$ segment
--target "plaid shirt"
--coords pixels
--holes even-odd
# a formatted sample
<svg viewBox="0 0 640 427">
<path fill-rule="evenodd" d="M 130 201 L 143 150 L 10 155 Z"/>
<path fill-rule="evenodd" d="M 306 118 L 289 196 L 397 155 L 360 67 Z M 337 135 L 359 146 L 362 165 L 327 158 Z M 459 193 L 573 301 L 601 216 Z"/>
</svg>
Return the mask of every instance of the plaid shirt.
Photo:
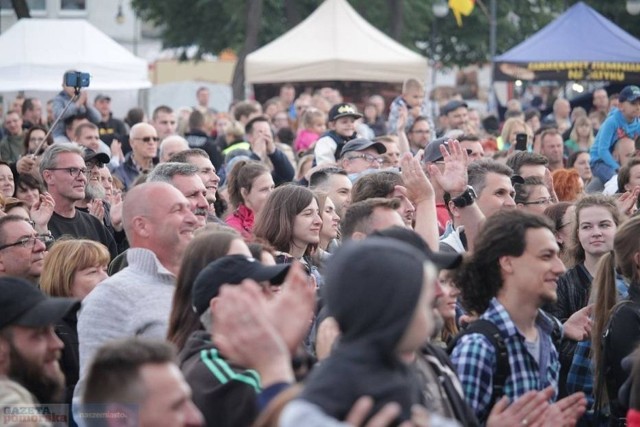
<svg viewBox="0 0 640 427">
<path fill-rule="evenodd" d="M 591 340 L 589 339 L 577 343 L 567 378 L 566 390 L 570 394 L 580 391 L 584 392 L 587 400 L 587 412 L 584 418 L 591 420 L 593 415 L 592 410 L 595 399 L 593 393 L 593 373 L 594 375 L 591 354 Z M 628 298 L 628 287 L 621 275 L 617 274 L 616 278 L 617 300 L 619 301 Z"/>
<path fill-rule="evenodd" d="M 488 309 L 481 317 L 494 323 L 501 332 L 509 355 L 510 374 L 505 383 L 504 390 L 506 396 L 513 400 L 531 390 L 541 390 L 551 385 L 557 390 L 557 384 L 559 373 L 559 365 L 558 354 L 552 341 L 553 320 L 540 311 L 536 319 L 536 326 L 538 327 L 541 353 L 541 367 L 526 348 L 525 338 L 518 330 L 503 305 L 493 298 Z M 494 346 L 484 335 L 475 333 L 463 336 L 458 342 L 452 353 L 451 358 L 463 387 L 466 399 L 480 420 L 485 422 L 491 409 L 489 406 L 493 389 L 493 377 L 497 362 Z"/>
</svg>

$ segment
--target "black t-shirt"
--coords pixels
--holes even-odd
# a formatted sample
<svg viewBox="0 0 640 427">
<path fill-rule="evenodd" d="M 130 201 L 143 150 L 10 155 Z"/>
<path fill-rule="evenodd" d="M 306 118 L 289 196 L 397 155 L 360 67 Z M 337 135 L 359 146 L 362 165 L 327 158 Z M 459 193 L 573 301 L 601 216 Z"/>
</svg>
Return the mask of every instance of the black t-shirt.
<svg viewBox="0 0 640 427">
<path fill-rule="evenodd" d="M 105 245 L 108 249 L 113 260 L 118 254 L 117 247 L 115 241 L 104 225 L 96 218 L 90 214 L 77 210 L 74 218 L 66 218 L 61 216 L 54 212 L 48 224 L 48 228 L 56 239 L 66 235 L 74 238 L 83 239 L 87 239 L 99 242 Z"/>
</svg>

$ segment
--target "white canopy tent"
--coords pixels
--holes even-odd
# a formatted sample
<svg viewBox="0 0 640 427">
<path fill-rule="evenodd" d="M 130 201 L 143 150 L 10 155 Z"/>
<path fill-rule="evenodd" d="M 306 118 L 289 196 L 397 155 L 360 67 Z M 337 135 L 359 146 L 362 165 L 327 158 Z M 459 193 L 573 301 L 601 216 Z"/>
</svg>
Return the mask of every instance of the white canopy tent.
<svg viewBox="0 0 640 427">
<path fill-rule="evenodd" d="M 401 82 L 407 78 L 412 77 L 425 80 L 428 60 L 393 40 L 367 22 L 352 8 L 346 0 L 325 0 L 308 18 L 282 36 L 247 56 L 245 63 L 245 79 L 248 84 L 306 81 L 325 81 L 332 80 L 386 82 Z"/>
<path fill-rule="evenodd" d="M 73 69 L 91 74 L 90 90 L 126 90 L 146 88 L 150 87 L 147 62 L 135 56 L 119 44 L 86 21 L 79 19 L 21 19 L 0 36 L 0 92 L 27 91 L 57 91 L 61 89 L 62 77 L 65 71 Z"/>
</svg>

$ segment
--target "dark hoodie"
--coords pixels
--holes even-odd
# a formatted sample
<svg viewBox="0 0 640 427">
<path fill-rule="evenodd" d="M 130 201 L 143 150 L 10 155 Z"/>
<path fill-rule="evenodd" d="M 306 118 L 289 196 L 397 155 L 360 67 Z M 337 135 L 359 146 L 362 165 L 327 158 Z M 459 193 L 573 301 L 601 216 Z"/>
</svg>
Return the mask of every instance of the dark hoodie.
<svg viewBox="0 0 640 427">
<path fill-rule="evenodd" d="M 360 242 L 351 242 L 340 248 L 329 261 L 323 289 L 324 299 L 330 315 L 336 319 L 342 332 L 339 344 L 331 355 L 313 371 L 301 395 L 302 399 L 317 405 L 328 415 L 340 420 L 344 419 L 358 398 L 365 395 L 374 398 L 373 415 L 388 402 L 397 402 L 403 408 L 397 423 L 411 419 L 411 405 L 422 402 L 417 378 L 408 366 L 398 358 L 396 348 L 410 324 L 422 291 L 425 259 L 417 250 L 404 243 L 385 238 L 370 238 Z"/>
<path fill-rule="evenodd" d="M 233 365 L 222 357 L 212 343 L 210 333 L 203 331 L 196 331 L 189 338 L 179 355 L 180 367 L 192 390 L 192 398 L 194 403 L 203 414 L 207 426 L 226 427 L 239 427 L 250 426 L 256 419 L 259 411 L 257 401 L 257 396 L 260 390 L 260 379 L 257 372 Z"/>
</svg>

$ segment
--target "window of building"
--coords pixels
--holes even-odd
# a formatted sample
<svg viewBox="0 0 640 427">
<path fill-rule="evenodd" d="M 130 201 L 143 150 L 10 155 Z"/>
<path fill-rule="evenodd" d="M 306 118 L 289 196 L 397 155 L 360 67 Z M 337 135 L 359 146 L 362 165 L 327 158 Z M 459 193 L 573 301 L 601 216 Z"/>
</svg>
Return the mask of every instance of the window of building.
<svg viewBox="0 0 640 427">
<path fill-rule="evenodd" d="M 61 0 L 61 11 L 86 11 L 86 0 Z"/>
<path fill-rule="evenodd" d="M 46 8 L 46 0 L 27 0 L 27 4 L 31 12 L 38 11 L 44 11 Z M 4 11 L 7 10 L 13 11 L 13 6 L 12 8 L 11 0 L 0 0 L 0 10 Z"/>
</svg>

